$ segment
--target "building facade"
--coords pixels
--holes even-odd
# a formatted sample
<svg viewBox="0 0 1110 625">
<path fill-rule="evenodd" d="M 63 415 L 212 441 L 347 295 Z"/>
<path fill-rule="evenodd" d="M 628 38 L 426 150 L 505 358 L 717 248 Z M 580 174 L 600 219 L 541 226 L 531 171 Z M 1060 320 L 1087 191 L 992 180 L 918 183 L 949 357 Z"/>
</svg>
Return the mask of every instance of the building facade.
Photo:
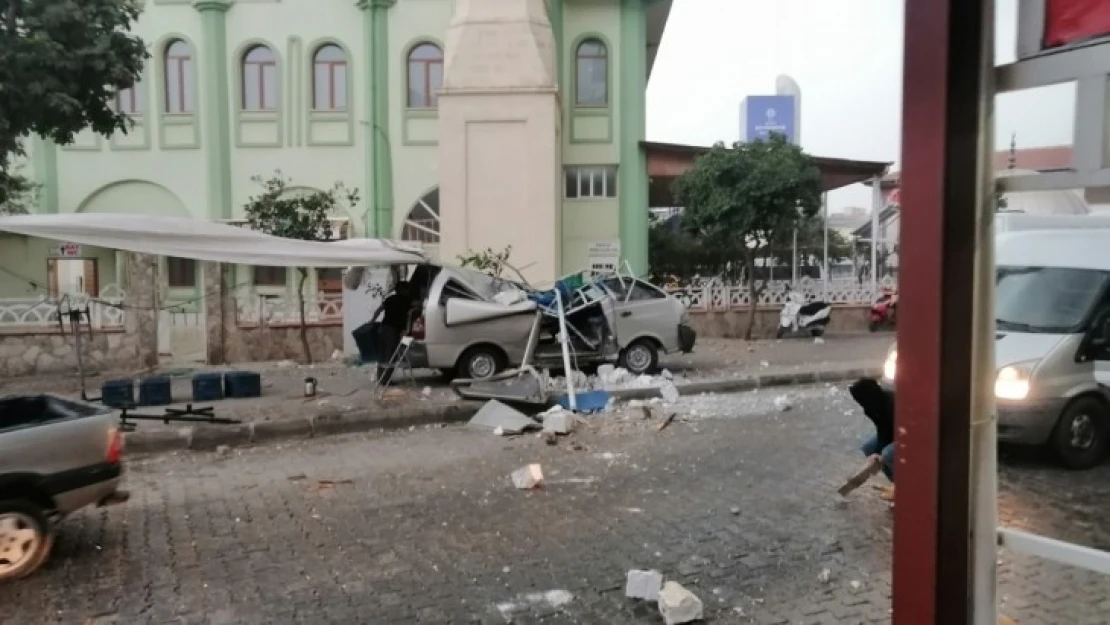
<svg viewBox="0 0 1110 625">
<path fill-rule="evenodd" d="M 636 268 L 647 269 L 647 177 L 643 151 L 646 81 L 670 8 L 670 0 L 198 0 L 147 0 L 135 31 L 149 43 L 150 56 L 141 83 L 117 96 L 116 105 L 132 117 L 133 129 L 107 138 L 86 131 L 64 147 L 37 138 L 30 147 L 30 171 L 42 186 L 38 210 L 44 213 L 129 213 L 230 221 L 243 220 L 243 206 L 262 189 L 252 178 L 283 172 L 294 189 L 328 189 L 337 182 L 360 190 L 361 203 L 335 218 L 340 236 L 392 238 L 418 242 L 447 263 L 466 251 L 513 246 L 512 260 L 539 282 L 610 259 L 616 250 Z M 52 292 L 96 293 L 123 280 L 124 265 L 115 251 L 0 235 L 0 298 L 27 296 L 29 281 Z M 195 308 L 202 291 L 199 264 L 183 259 L 160 259 L 161 301 L 183 312 Z M 236 268 L 236 286 L 248 298 L 288 296 L 295 284 L 295 272 L 279 268 Z M 309 276 L 311 292 L 338 292 L 338 272 L 320 270 Z"/>
</svg>

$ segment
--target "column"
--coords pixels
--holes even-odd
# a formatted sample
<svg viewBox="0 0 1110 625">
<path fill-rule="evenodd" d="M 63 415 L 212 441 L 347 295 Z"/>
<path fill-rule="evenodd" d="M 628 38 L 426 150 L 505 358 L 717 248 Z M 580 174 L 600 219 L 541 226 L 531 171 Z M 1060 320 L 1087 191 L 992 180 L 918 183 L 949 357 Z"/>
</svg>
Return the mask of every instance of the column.
<svg viewBox="0 0 1110 625">
<path fill-rule="evenodd" d="M 618 170 L 619 224 L 622 257 L 639 276 L 648 272 L 648 234 L 649 222 L 648 187 L 646 158 L 640 142 L 645 138 L 646 116 L 647 48 L 644 0 L 621 0 L 620 27 L 620 72 L 619 113 L 620 162 Z"/>
<path fill-rule="evenodd" d="M 389 88 L 390 52 L 388 34 L 389 10 L 397 0 L 359 0 L 357 6 L 364 11 L 364 36 L 370 59 L 366 81 L 370 91 L 367 100 L 367 116 L 369 125 L 368 150 L 368 176 L 371 188 L 369 195 L 372 199 L 372 212 L 368 220 L 372 236 L 383 238 L 393 238 L 393 191 L 389 104 Z"/>
<path fill-rule="evenodd" d="M 41 213 L 57 213 L 59 209 L 58 178 L 57 163 L 57 145 L 51 140 L 35 135 L 33 140 L 31 153 L 35 183 L 40 186 L 40 196 L 37 209 Z"/>
<path fill-rule="evenodd" d="M 228 219 L 233 218 L 231 168 L 231 140 L 229 82 L 226 28 L 226 13 L 232 4 L 229 0 L 198 0 L 192 5 L 201 15 L 202 39 L 199 45 L 201 65 L 201 97 L 205 100 L 202 118 L 208 174 L 208 214 L 211 219 Z"/>
</svg>

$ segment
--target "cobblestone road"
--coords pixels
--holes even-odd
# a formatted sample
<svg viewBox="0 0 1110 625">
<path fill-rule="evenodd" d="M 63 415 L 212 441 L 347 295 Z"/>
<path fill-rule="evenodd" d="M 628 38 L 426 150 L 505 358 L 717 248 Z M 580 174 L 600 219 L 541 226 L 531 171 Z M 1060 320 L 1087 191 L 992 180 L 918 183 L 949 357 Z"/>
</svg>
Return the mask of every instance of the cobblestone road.
<svg viewBox="0 0 1110 625">
<path fill-rule="evenodd" d="M 774 411 L 774 391 L 684 400 L 697 417 L 657 433 L 654 423 L 605 416 L 575 437 L 585 448 L 575 451 L 567 439 L 551 448 L 535 437 L 504 439 L 459 428 L 434 428 L 384 435 L 359 435 L 239 450 L 230 455 L 186 454 L 133 461 L 128 479 L 134 498 L 124 507 L 80 513 L 62 526 L 54 557 L 37 576 L 0 588 L 0 621 L 17 625 L 56 623 L 83 625 L 166 623 L 506 623 L 660 623 L 654 608 L 625 600 L 622 586 L 627 568 L 655 568 L 700 594 L 712 623 L 885 623 L 889 618 L 891 512 L 866 487 L 844 502 L 833 490 L 860 462 L 853 450 L 867 427 L 843 393 L 820 387 L 794 391 L 793 411 Z M 1106 520 L 1110 466 L 1083 473 L 1064 472 L 1036 459 L 1008 460 L 1002 468 L 1000 506 L 1003 523 L 1094 547 L 1110 548 L 1110 525 Z M 999 585 L 1006 612 L 1023 624 L 1110 624 L 1110 579 L 1003 553 Z M 507 475 L 529 461 L 542 463 L 549 485 L 533 493 L 513 490 Z"/>
</svg>

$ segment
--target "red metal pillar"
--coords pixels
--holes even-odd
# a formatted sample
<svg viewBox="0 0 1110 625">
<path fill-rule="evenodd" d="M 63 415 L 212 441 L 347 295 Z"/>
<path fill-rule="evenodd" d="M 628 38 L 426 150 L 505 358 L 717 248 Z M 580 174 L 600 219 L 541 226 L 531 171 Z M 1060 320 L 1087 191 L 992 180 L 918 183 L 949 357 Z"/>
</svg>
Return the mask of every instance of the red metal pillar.
<svg viewBox="0 0 1110 625">
<path fill-rule="evenodd" d="M 970 431 L 976 219 L 982 168 L 991 165 L 983 160 L 987 98 L 991 98 L 988 70 L 993 55 L 986 17 L 992 15 L 991 0 L 906 0 L 904 77 L 901 218 L 897 384 L 897 505 L 895 511 L 893 597 L 895 625 L 967 625 L 971 619 L 970 528 Z"/>
</svg>

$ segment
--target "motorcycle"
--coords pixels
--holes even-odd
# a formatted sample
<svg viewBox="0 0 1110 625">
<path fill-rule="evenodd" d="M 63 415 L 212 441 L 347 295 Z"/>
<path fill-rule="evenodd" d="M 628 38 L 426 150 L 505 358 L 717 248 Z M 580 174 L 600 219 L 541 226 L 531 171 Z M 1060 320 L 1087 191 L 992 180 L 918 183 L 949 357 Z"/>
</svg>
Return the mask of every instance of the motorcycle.
<svg viewBox="0 0 1110 625">
<path fill-rule="evenodd" d="M 831 305 L 822 301 L 804 302 L 804 298 L 799 294 L 788 287 L 784 306 L 780 314 L 780 322 L 776 334 L 776 338 L 782 338 L 788 330 L 792 332 L 805 331 L 816 338 L 822 336 L 831 319 Z"/>
<path fill-rule="evenodd" d="M 869 316 L 869 329 L 872 333 L 877 331 L 887 324 L 893 327 L 896 323 L 896 313 L 898 300 L 898 296 L 897 292 L 891 291 L 885 291 L 871 306 Z"/>
</svg>

